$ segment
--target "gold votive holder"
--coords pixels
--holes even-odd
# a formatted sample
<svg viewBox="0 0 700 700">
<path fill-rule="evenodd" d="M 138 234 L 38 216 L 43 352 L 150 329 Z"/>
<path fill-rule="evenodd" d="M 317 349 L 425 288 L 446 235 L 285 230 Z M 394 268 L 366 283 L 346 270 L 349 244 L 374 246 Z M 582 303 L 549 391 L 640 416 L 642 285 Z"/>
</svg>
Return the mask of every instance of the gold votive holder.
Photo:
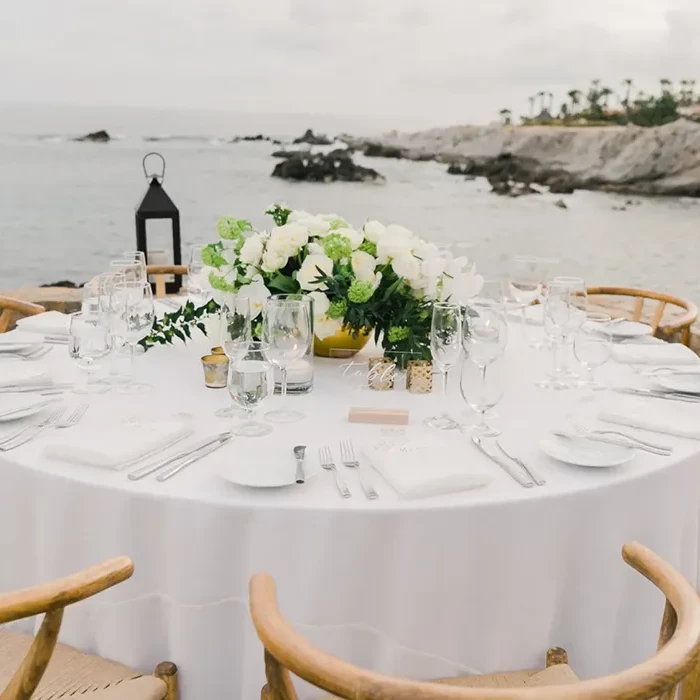
<svg viewBox="0 0 700 700">
<path fill-rule="evenodd" d="M 227 385 L 227 379 L 229 362 L 226 355 L 218 354 L 205 355 L 201 358 L 204 374 L 204 380 L 207 387 L 212 388 L 225 388 Z"/>
<path fill-rule="evenodd" d="M 433 369 L 431 361 L 423 360 L 411 360 L 407 362 L 406 388 L 410 393 L 419 394 L 431 393 L 433 389 Z"/>
<path fill-rule="evenodd" d="M 371 389 L 378 391 L 384 391 L 393 390 L 394 386 L 396 368 L 394 362 L 385 357 L 373 357 L 368 360 L 369 371 L 368 369 L 368 384 Z"/>
<path fill-rule="evenodd" d="M 225 352 L 224 348 L 220 346 L 216 346 L 211 348 L 211 353 L 214 355 L 225 355 Z"/>
</svg>

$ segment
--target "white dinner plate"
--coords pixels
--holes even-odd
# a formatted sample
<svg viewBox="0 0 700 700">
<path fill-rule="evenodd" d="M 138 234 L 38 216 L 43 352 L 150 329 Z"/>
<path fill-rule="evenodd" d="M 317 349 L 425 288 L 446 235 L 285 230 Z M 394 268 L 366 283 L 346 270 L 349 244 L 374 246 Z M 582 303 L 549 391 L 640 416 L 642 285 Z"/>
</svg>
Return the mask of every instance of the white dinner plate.
<svg viewBox="0 0 700 700">
<path fill-rule="evenodd" d="M 700 374 L 659 374 L 654 377 L 654 382 L 661 388 L 668 391 L 689 393 L 692 394 L 700 394 Z"/>
<path fill-rule="evenodd" d="M 34 415 L 45 409 L 51 404 L 55 403 L 61 399 L 57 398 L 17 395 L 4 395 L 0 397 L 0 423 L 11 422 Z"/>
<path fill-rule="evenodd" d="M 616 340 L 648 336 L 652 334 L 652 328 L 647 324 L 628 320 L 613 322 L 604 327 Z"/>
<path fill-rule="evenodd" d="M 19 359 L 15 361 L 8 360 L 0 363 L 0 387 L 12 385 L 23 385 L 37 383 L 47 378 L 47 371 L 45 366 L 39 362 L 29 362 Z"/>
<path fill-rule="evenodd" d="M 578 437 L 570 439 L 554 437 L 545 439 L 540 442 L 541 449 L 552 458 L 572 465 L 590 467 L 602 468 L 618 466 L 628 462 L 634 457 L 635 451 L 628 447 L 603 443 Z"/>
<path fill-rule="evenodd" d="M 252 452 L 237 453 L 234 461 L 221 469 L 219 473 L 225 480 L 237 485 L 252 488 L 278 488 L 292 486 L 303 489 L 303 485 L 296 484 L 296 462 L 291 448 L 265 450 L 261 453 Z M 320 467 L 314 459 L 308 456 L 304 466 L 306 481 L 318 473 Z"/>
</svg>

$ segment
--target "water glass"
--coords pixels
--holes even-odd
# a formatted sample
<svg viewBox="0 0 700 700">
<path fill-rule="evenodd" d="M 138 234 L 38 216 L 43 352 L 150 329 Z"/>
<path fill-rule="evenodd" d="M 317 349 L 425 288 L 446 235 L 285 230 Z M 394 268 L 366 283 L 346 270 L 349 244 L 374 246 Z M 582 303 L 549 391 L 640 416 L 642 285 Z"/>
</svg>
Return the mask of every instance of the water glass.
<svg viewBox="0 0 700 700">
<path fill-rule="evenodd" d="M 252 339 L 250 308 L 249 298 L 228 293 L 222 300 L 220 313 L 221 327 L 221 343 L 225 353 L 229 359 L 229 368 L 231 362 L 238 358 L 238 354 L 248 351 L 248 344 Z M 217 410 L 214 415 L 221 418 L 232 418 L 240 413 L 240 408 L 235 402 L 233 406 Z"/>
<path fill-rule="evenodd" d="M 433 305 L 431 332 L 431 350 L 433 365 L 439 369 L 442 375 L 442 382 L 443 386 L 442 399 L 444 403 L 447 394 L 449 370 L 459 363 L 462 349 L 462 310 L 460 306 L 446 302 L 440 302 Z M 455 429 L 459 425 L 444 412 L 426 419 L 426 425 L 442 430 Z"/>
<path fill-rule="evenodd" d="M 266 302 L 263 320 L 263 339 L 268 345 L 266 352 L 268 360 L 280 369 L 281 377 L 281 392 L 282 400 L 286 400 L 287 388 L 287 375 L 289 366 L 306 355 L 313 340 L 312 323 L 310 315 L 310 305 L 307 300 L 296 298 L 271 298 Z M 266 417 L 273 422 L 292 422 L 301 420 L 303 416 L 302 412 L 284 409 L 267 412 Z"/>
<path fill-rule="evenodd" d="M 73 391 L 80 394 L 103 393 L 109 389 L 108 385 L 91 381 L 92 376 L 109 356 L 112 346 L 112 337 L 108 330 L 101 325 L 97 315 L 84 312 L 71 314 L 69 328 L 69 353 L 78 368 L 83 371 L 83 379 L 74 387 Z"/>
<path fill-rule="evenodd" d="M 196 245 L 191 248 L 187 269 L 186 288 L 189 300 L 196 306 L 201 306 L 207 303 L 212 297 L 212 289 L 208 279 L 207 269 L 202 259 L 202 246 Z"/>
<path fill-rule="evenodd" d="M 605 364 L 610 358 L 612 354 L 612 336 L 608 327 L 612 317 L 606 314 L 589 312 L 578 334 L 574 338 L 574 355 L 585 370 L 585 378 L 577 384 L 577 387 L 594 391 L 606 389 L 605 386 L 595 381 L 594 371 Z"/>
<path fill-rule="evenodd" d="M 570 387 L 564 379 L 565 374 L 561 364 L 561 351 L 563 343 L 569 328 L 571 307 L 570 302 L 570 287 L 565 283 L 560 283 L 556 281 L 551 281 L 546 286 L 544 300 L 544 329 L 545 333 L 552 343 L 552 357 L 553 361 L 551 373 L 544 379 L 536 383 L 539 388 L 562 390 Z"/>
<path fill-rule="evenodd" d="M 470 301 L 465 310 L 463 323 L 462 344 L 467 358 L 478 366 L 486 366 L 502 355 L 507 344 L 508 332 L 505 310 L 503 304 L 481 296 Z"/>
<path fill-rule="evenodd" d="M 502 399 L 504 392 L 503 359 L 493 361 L 487 365 L 480 365 L 469 359 L 465 359 L 462 365 L 460 381 L 460 388 L 463 399 L 470 408 L 480 414 L 479 423 L 471 428 L 471 432 L 481 437 L 494 437 L 500 434 L 499 430 L 489 425 L 486 420 L 486 413 L 497 405 Z"/>
<path fill-rule="evenodd" d="M 254 341 L 240 341 L 230 347 L 232 354 L 229 361 L 228 391 L 235 404 L 246 411 L 247 420 L 234 428 L 232 432 L 237 435 L 247 437 L 258 437 L 268 434 L 273 430 L 270 426 L 254 420 L 255 411 L 261 404 L 274 390 L 274 382 L 273 369 L 266 356 L 269 349 L 266 343 Z"/>
</svg>

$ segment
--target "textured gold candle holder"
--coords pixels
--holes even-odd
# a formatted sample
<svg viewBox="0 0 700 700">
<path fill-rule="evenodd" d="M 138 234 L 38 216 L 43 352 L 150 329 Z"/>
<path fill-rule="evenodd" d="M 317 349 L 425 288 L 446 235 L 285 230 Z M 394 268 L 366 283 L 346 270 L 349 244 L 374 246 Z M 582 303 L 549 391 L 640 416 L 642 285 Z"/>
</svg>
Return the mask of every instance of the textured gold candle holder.
<svg viewBox="0 0 700 700">
<path fill-rule="evenodd" d="M 394 386 L 396 367 L 394 362 L 387 358 L 383 357 L 373 357 L 368 360 L 369 369 L 368 374 L 368 384 L 371 389 L 378 391 L 384 391 L 393 390 Z"/>
<path fill-rule="evenodd" d="M 431 393 L 433 389 L 433 369 L 431 361 L 423 360 L 410 360 L 407 365 L 406 388 L 410 393 L 419 394 Z"/>
<path fill-rule="evenodd" d="M 227 385 L 227 379 L 229 362 L 226 355 L 218 354 L 205 355 L 201 358 L 204 374 L 204 380 L 207 387 L 212 388 L 225 388 Z"/>
<path fill-rule="evenodd" d="M 220 346 L 216 346 L 216 347 L 211 348 L 211 353 L 214 355 L 225 355 L 225 352 L 224 348 Z"/>
</svg>

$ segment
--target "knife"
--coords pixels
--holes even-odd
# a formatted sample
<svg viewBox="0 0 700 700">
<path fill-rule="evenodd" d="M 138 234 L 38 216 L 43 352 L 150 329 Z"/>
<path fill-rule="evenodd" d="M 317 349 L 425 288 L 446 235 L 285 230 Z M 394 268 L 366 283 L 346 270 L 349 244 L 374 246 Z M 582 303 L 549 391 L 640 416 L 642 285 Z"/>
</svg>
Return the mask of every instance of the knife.
<svg viewBox="0 0 700 700">
<path fill-rule="evenodd" d="M 503 470 L 513 479 L 525 488 L 530 488 L 535 486 L 535 482 L 529 478 L 525 479 L 519 474 L 514 471 L 509 464 L 499 459 L 487 451 L 483 445 L 481 439 L 478 437 L 473 435 L 471 438 L 473 444 L 487 457 L 496 464 Z"/>
<path fill-rule="evenodd" d="M 655 398 L 692 403 L 700 403 L 700 396 L 689 394 L 670 393 L 650 390 L 631 388 L 617 387 L 612 390 L 619 393 Z"/>
<path fill-rule="evenodd" d="M 15 414 L 24 412 L 28 410 L 32 410 L 42 408 L 58 401 L 59 399 L 53 398 L 55 399 L 48 399 L 38 403 L 27 406 L 22 407 L 8 410 L 0 413 L 0 420 Z"/>
<path fill-rule="evenodd" d="M 295 479 L 297 484 L 301 484 L 305 483 L 304 463 L 306 446 L 300 445 L 293 448 L 296 461 L 296 475 Z"/>
<path fill-rule="evenodd" d="M 573 433 L 569 433 L 561 431 L 552 431 L 553 435 L 569 440 L 585 440 L 614 445 L 644 451 L 663 456 L 670 456 L 672 450 L 666 450 L 655 447 L 643 445 L 639 443 L 635 443 L 631 440 L 628 441 L 623 438 L 619 439 L 596 435 L 588 434 L 584 435 Z"/>
<path fill-rule="evenodd" d="M 231 436 L 231 432 L 223 433 L 212 438 L 208 438 L 192 447 L 181 451 L 154 464 L 144 466 L 128 474 L 129 480 L 138 480 L 155 472 L 167 466 L 173 462 L 184 459 L 197 452 L 219 441 L 224 436 Z"/>
<path fill-rule="evenodd" d="M 188 466 L 217 450 L 224 445 L 227 441 L 231 439 L 233 435 L 229 432 L 220 435 L 215 443 L 210 445 L 204 449 L 196 450 L 189 458 L 162 472 L 156 476 L 156 481 L 163 481 L 167 480 Z"/>
</svg>

